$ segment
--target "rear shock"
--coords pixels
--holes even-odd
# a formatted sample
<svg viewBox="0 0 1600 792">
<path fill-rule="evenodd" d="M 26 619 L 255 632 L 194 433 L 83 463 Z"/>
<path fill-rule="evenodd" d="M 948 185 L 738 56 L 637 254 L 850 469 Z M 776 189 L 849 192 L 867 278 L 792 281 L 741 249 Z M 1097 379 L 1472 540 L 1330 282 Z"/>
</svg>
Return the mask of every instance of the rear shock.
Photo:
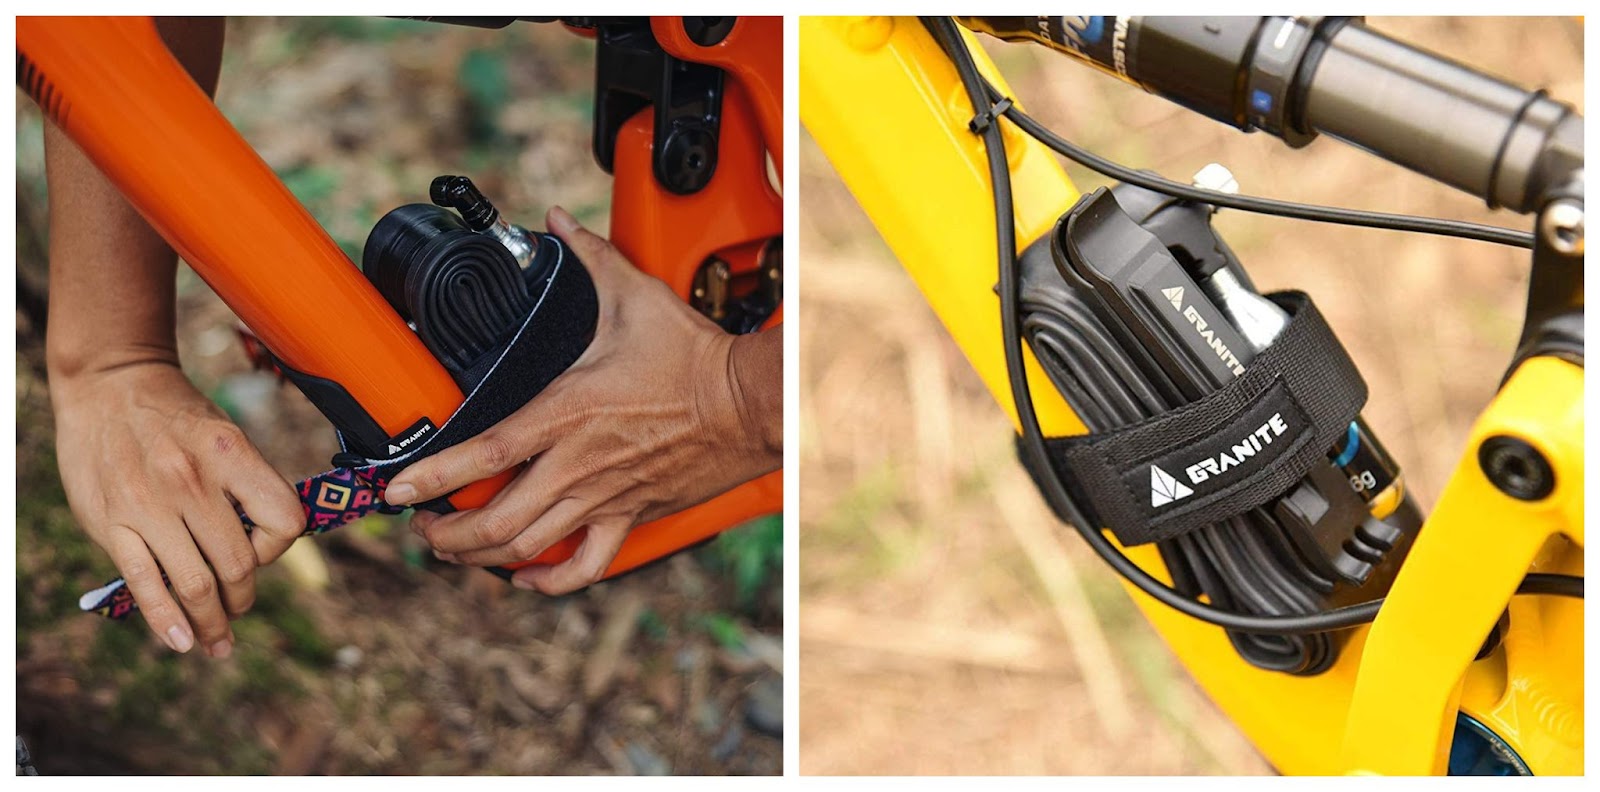
<svg viewBox="0 0 1600 792">
<path fill-rule="evenodd" d="M 1263 130 L 1298 148 L 1324 133 L 1479 197 L 1490 205 L 1524 213 L 1536 210 L 1542 197 L 1583 164 L 1583 119 L 1570 106 L 1386 36 L 1353 17 L 1291 16 L 1184 17 L 1152 16 L 1087 16 L 989 17 L 957 17 L 966 27 L 1007 40 L 1038 43 L 1242 131 Z M 1448 128 L 1440 134 L 1440 119 L 1448 119 Z"/>
</svg>

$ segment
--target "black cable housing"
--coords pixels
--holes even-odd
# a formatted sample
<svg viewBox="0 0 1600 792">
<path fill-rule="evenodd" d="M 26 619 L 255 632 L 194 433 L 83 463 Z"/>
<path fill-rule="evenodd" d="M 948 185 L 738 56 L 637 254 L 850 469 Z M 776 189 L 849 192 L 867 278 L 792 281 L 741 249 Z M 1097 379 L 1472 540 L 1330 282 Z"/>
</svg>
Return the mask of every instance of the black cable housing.
<svg viewBox="0 0 1600 792">
<path fill-rule="evenodd" d="M 1012 103 L 1007 106 L 1002 115 L 1017 124 L 1019 128 L 1065 158 L 1108 177 L 1176 197 L 1249 212 L 1319 222 L 1455 237 L 1529 249 L 1534 247 L 1533 233 L 1461 221 L 1307 204 L 1254 196 L 1225 194 L 1174 181 L 1149 172 L 1134 169 L 1099 156 L 1055 134 Z M 985 80 L 983 86 L 992 103 L 1005 98 Z"/>
</svg>

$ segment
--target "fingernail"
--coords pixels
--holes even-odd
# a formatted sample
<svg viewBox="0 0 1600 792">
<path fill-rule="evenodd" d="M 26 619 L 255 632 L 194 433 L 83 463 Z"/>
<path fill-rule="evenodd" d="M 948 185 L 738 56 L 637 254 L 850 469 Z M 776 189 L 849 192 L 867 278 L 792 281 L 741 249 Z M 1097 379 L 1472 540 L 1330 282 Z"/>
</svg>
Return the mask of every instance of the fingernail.
<svg viewBox="0 0 1600 792">
<path fill-rule="evenodd" d="M 390 487 L 386 490 L 384 498 L 387 503 L 395 505 L 409 505 L 416 496 L 416 490 L 412 485 L 402 483 Z"/>
<path fill-rule="evenodd" d="M 512 585 L 516 588 L 524 590 L 534 590 L 535 587 L 531 580 L 520 576 L 515 576 L 511 578 Z"/>
<path fill-rule="evenodd" d="M 188 631 L 175 625 L 170 627 L 166 632 L 167 642 L 172 649 L 180 653 L 185 653 L 193 647 L 193 640 Z"/>
<path fill-rule="evenodd" d="M 231 655 L 232 645 L 230 641 L 224 640 L 214 643 L 211 647 L 209 652 L 212 657 L 218 659 L 225 659 Z"/>
<path fill-rule="evenodd" d="M 563 208 L 559 206 L 551 207 L 548 220 L 551 229 L 561 233 L 570 233 L 578 230 L 582 227 L 575 218 Z"/>
<path fill-rule="evenodd" d="M 434 554 L 437 559 L 450 563 L 456 563 L 456 557 L 452 554 L 442 552 L 435 550 Z"/>
</svg>

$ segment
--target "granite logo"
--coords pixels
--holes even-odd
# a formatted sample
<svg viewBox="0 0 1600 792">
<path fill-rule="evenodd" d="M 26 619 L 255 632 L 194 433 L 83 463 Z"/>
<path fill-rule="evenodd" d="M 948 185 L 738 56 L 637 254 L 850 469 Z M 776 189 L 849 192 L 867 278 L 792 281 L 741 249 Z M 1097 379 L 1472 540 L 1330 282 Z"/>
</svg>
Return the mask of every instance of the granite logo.
<svg viewBox="0 0 1600 792">
<path fill-rule="evenodd" d="M 1234 444 L 1228 449 L 1189 466 L 1185 470 L 1191 482 L 1196 485 L 1239 465 L 1273 443 L 1274 439 L 1284 434 L 1288 428 L 1280 413 L 1274 413 L 1269 419 L 1240 441 Z"/>
<path fill-rule="evenodd" d="M 422 425 L 409 435 L 395 442 L 391 442 L 388 446 L 387 453 L 392 454 L 397 454 L 402 452 L 408 446 L 434 429 L 433 424 L 425 419 Z"/>
<path fill-rule="evenodd" d="M 1182 300 L 1184 295 L 1184 288 L 1181 286 L 1162 289 L 1163 294 L 1175 308 L 1181 312 L 1183 308 Z"/>
<path fill-rule="evenodd" d="M 1162 293 L 1168 300 L 1195 329 L 1200 336 L 1226 366 L 1237 376 L 1244 373 L 1243 365 L 1223 341 L 1217 338 L 1215 331 L 1210 328 L 1210 324 L 1203 318 L 1193 306 L 1183 305 L 1184 286 L 1163 288 Z"/>
<path fill-rule="evenodd" d="M 1151 465 L 1151 507 L 1158 507 L 1191 495 L 1193 491 L 1190 487 L 1178 481 L 1172 476 L 1158 466 Z"/>
</svg>

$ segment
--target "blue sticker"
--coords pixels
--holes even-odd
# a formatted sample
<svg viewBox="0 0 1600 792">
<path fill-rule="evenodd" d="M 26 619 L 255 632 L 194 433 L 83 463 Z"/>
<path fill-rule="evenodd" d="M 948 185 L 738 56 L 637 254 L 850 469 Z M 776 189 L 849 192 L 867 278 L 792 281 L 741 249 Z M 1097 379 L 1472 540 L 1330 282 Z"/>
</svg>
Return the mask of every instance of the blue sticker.
<svg viewBox="0 0 1600 792">
<path fill-rule="evenodd" d="M 1355 423 L 1351 422 L 1348 427 L 1345 447 L 1333 462 L 1336 467 L 1342 467 L 1350 462 L 1354 457 L 1359 448 L 1359 433 Z"/>
<path fill-rule="evenodd" d="M 1271 95 L 1262 90 L 1258 89 L 1252 92 L 1251 97 L 1251 105 L 1253 109 L 1260 113 L 1264 114 L 1270 112 L 1273 101 Z"/>
<path fill-rule="evenodd" d="M 1084 42 L 1091 44 L 1099 42 L 1104 32 L 1104 16 L 1093 16 L 1088 18 L 1087 25 L 1079 30 L 1081 38 Z"/>
</svg>

